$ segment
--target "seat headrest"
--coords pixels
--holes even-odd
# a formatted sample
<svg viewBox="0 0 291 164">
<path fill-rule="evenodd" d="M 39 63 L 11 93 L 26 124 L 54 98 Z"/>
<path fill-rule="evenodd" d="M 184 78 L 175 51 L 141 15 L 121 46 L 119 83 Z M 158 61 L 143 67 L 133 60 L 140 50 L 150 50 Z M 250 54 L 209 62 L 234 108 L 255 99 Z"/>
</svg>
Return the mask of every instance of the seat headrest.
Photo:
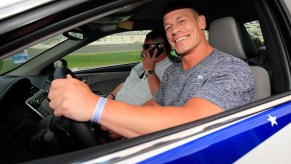
<svg viewBox="0 0 291 164">
<path fill-rule="evenodd" d="M 257 56 L 259 52 L 243 24 L 239 24 L 233 17 L 227 17 L 219 19 L 218 19 L 211 23 L 209 30 L 209 43 L 215 48 L 224 52 L 232 55 L 244 60 L 248 58 L 252 58 Z"/>
</svg>

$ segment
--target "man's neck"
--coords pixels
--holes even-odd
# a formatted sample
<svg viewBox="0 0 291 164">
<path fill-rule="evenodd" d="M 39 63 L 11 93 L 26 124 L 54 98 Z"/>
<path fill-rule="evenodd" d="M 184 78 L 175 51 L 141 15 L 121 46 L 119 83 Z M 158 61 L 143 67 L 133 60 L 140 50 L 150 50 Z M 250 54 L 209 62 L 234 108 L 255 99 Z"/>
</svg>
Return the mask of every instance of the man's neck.
<svg viewBox="0 0 291 164">
<path fill-rule="evenodd" d="M 183 70 L 187 70 L 191 68 L 196 65 L 207 56 L 210 54 L 213 49 L 208 43 L 200 45 L 198 45 L 200 46 L 193 49 L 189 53 L 182 56 L 181 58 L 182 62 L 182 66 Z"/>
</svg>

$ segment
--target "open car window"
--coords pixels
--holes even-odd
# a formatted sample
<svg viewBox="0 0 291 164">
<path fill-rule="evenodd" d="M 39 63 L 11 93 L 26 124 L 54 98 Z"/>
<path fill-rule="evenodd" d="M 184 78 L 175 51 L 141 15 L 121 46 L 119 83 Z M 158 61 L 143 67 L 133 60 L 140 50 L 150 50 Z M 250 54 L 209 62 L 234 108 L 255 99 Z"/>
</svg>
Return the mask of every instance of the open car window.
<svg viewBox="0 0 291 164">
<path fill-rule="evenodd" d="M 134 63 L 140 62 L 140 53 L 146 34 L 150 31 L 146 30 L 141 31 L 123 32 L 106 36 L 91 43 L 71 53 L 64 58 L 68 62 L 68 67 L 73 71 L 87 70 L 89 69 L 116 65 Z"/>
</svg>

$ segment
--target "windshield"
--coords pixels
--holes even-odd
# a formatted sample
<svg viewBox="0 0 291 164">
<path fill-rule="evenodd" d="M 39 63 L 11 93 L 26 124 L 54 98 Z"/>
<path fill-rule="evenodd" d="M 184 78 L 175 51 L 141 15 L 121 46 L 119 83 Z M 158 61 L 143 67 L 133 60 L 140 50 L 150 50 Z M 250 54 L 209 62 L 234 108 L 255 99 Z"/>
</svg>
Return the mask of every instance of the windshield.
<svg viewBox="0 0 291 164">
<path fill-rule="evenodd" d="M 66 40 L 68 39 L 61 34 L 59 34 L 49 39 L 32 46 L 22 50 L 21 51 L 16 53 L 11 56 L 0 60 L 0 74 L 3 74 L 12 70 L 18 67 L 27 62 L 36 56 L 57 45 Z"/>
</svg>

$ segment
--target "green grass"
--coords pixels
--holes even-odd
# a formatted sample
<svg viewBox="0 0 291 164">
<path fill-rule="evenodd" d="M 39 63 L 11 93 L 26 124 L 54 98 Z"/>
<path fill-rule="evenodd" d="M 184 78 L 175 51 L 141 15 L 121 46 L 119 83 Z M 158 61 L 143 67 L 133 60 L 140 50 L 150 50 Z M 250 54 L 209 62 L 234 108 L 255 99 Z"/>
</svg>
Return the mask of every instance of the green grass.
<svg viewBox="0 0 291 164">
<path fill-rule="evenodd" d="M 18 65 L 13 64 L 12 59 L 10 58 L 8 59 L 7 59 L 0 61 L 0 74 L 4 73 L 18 66 Z"/>
<path fill-rule="evenodd" d="M 104 52 L 84 53 L 74 54 L 64 57 L 65 60 L 67 60 L 69 69 L 70 68 L 93 67 L 107 66 L 119 64 L 133 63 L 141 61 L 140 56 L 140 51 L 130 51 L 126 52 L 122 51 L 123 52 Z M 0 74 L 4 73 L 18 66 L 19 65 L 14 65 L 11 59 L 12 58 L 9 58 L 4 60 L 0 61 Z"/>
<path fill-rule="evenodd" d="M 123 64 L 127 63 L 140 62 L 140 51 L 132 51 L 128 52 L 99 52 L 95 53 L 77 54 L 71 55 L 64 58 L 68 63 L 68 67 L 72 68 L 89 67 L 95 67 L 109 65 Z"/>
</svg>

